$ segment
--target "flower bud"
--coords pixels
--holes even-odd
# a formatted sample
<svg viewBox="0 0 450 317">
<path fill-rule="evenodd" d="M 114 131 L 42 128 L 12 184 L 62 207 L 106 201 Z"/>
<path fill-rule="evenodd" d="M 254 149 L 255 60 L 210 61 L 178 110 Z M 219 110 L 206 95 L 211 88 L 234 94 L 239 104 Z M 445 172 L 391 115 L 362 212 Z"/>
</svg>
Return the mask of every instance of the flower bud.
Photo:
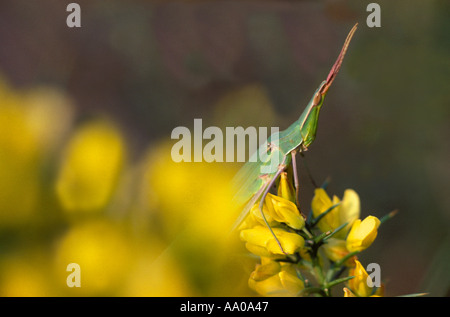
<svg viewBox="0 0 450 317">
<path fill-rule="evenodd" d="M 281 197 L 294 203 L 296 203 L 296 192 L 292 183 L 292 182 L 289 181 L 287 172 L 283 172 L 280 176 L 280 180 L 277 193 L 279 197 Z"/>
<path fill-rule="evenodd" d="M 296 205 L 292 202 L 284 198 L 278 196 L 272 195 L 268 196 L 268 206 L 273 207 L 268 209 L 273 212 L 273 219 L 280 223 L 285 223 L 291 228 L 299 230 L 303 228 L 305 221 L 303 217 L 300 213 Z"/>
<path fill-rule="evenodd" d="M 377 235 L 377 230 L 380 223 L 379 219 L 373 216 L 368 216 L 362 221 L 359 219 L 354 222 L 348 235 L 346 240 L 346 244 L 348 251 L 352 252 L 357 251 L 362 251 L 368 248 L 372 244 L 375 239 Z"/>
<path fill-rule="evenodd" d="M 300 213 L 296 205 L 290 201 L 284 198 L 277 196 L 273 195 L 269 193 L 266 197 L 263 206 L 263 211 L 266 219 L 270 226 L 277 226 L 281 223 L 284 223 L 290 227 L 299 230 L 303 228 L 305 221 L 303 217 Z M 255 223 L 256 222 L 262 225 L 266 225 L 260 211 L 259 206 L 259 202 L 252 207 L 251 212 L 254 221 L 250 220 L 246 220 L 246 227 L 252 227 L 247 224 Z"/>
</svg>

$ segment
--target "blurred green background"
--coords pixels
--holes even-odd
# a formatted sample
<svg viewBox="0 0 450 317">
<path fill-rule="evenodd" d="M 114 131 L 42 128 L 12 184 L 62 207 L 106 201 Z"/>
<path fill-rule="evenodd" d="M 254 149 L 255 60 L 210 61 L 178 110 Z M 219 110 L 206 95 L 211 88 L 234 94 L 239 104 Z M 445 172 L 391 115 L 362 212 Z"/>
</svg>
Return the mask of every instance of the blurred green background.
<svg viewBox="0 0 450 317">
<path fill-rule="evenodd" d="M 229 245 L 222 226 L 233 220 L 229 212 L 227 184 L 240 164 L 176 164 L 170 161 L 171 131 L 178 126 L 192 127 L 194 118 L 203 118 L 203 126 L 277 126 L 283 129 L 296 120 L 334 62 L 350 28 L 358 21 L 359 26 L 337 79 L 330 90 L 321 113 L 318 134 L 305 159 L 317 182 L 331 178 L 329 193 L 341 196 L 346 188 L 352 188 L 360 194 L 363 218 L 370 214 L 380 217 L 397 208 L 400 213 L 381 228 L 376 241 L 361 257 L 363 263 L 379 262 L 388 297 L 424 291 L 436 296 L 449 296 L 450 279 L 450 197 L 448 190 L 450 175 L 450 96 L 449 91 L 450 5 L 449 1 L 376 1 L 381 7 L 381 28 L 366 27 L 367 1 L 87 1 L 76 1 L 81 7 L 81 28 L 66 27 L 67 1 L 45 0 L 37 1 L 0 1 L 0 296 L 75 296 L 79 295 L 158 296 L 200 295 L 205 296 L 253 295 L 245 284 L 252 267 L 227 257 Z M 80 263 L 82 287 L 78 289 L 66 287 L 66 265 L 71 262 Z M 301 163 L 301 204 L 307 207 L 312 199 L 313 188 Z"/>
</svg>

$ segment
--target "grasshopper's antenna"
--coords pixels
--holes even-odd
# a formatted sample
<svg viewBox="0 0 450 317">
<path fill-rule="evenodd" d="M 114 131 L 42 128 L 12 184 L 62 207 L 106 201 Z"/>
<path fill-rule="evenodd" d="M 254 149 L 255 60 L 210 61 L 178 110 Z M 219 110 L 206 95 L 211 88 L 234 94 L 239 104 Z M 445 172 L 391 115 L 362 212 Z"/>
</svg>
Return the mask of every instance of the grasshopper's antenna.
<svg viewBox="0 0 450 317">
<path fill-rule="evenodd" d="M 341 66 L 348 47 L 351 40 L 357 28 L 358 24 L 357 22 L 350 31 L 347 37 L 339 55 L 328 76 L 327 77 L 326 82 L 322 87 L 320 93 L 322 95 L 324 95 L 328 90 L 335 78 Z"/>
</svg>

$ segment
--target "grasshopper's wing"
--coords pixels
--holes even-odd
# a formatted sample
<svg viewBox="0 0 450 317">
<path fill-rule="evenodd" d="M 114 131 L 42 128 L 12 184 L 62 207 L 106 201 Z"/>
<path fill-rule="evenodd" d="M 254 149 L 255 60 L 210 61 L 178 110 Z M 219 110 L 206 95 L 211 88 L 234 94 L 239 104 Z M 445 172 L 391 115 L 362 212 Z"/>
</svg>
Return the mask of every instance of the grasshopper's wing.
<svg viewBox="0 0 450 317">
<path fill-rule="evenodd" d="M 247 202 L 260 188 L 264 182 L 263 182 L 261 170 L 260 168 L 262 164 L 260 161 L 254 162 L 250 161 L 245 163 L 233 179 L 232 184 L 235 194 L 233 198 L 233 204 L 236 206 L 240 206 Z"/>
<path fill-rule="evenodd" d="M 263 180 L 259 178 L 259 180 L 249 184 L 251 186 L 255 188 L 258 186 L 260 187 L 253 194 L 253 191 L 248 194 L 244 196 L 238 197 L 236 200 L 240 201 L 241 203 L 239 206 L 236 201 L 233 200 L 240 209 L 242 209 L 231 229 L 232 231 L 236 229 L 242 222 L 248 214 L 254 204 L 256 204 L 266 189 L 272 179 L 275 175 L 270 175 L 272 176 L 268 176 Z M 245 201 L 243 201 L 244 197 L 248 197 L 246 196 L 250 197 Z"/>
<path fill-rule="evenodd" d="M 253 154 L 249 161 L 242 167 L 233 180 L 233 186 L 236 194 L 233 196 L 232 202 L 235 207 L 242 211 L 237 219 L 233 228 L 234 229 L 242 222 L 252 207 L 259 199 L 275 175 L 284 156 L 277 148 L 266 153 L 263 161 L 256 156 L 259 152 L 259 150 Z M 270 171 L 265 173 L 264 171 Z"/>
<path fill-rule="evenodd" d="M 277 133 L 270 136 L 250 157 L 248 162 L 244 164 L 233 179 L 232 184 L 235 194 L 233 198 L 233 203 L 237 206 L 241 206 L 247 202 L 250 198 L 258 192 L 267 179 L 276 174 L 279 165 L 285 157 L 278 147 L 279 143 L 278 133 Z M 268 146 L 270 143 L 271 147 Z"/>
</svg>

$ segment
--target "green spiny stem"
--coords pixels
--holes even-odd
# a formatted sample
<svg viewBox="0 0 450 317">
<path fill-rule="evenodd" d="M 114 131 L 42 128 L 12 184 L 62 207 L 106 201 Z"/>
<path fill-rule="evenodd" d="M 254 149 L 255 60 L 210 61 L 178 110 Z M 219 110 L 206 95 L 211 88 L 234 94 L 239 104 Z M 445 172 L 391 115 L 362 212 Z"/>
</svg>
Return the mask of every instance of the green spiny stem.
<svg viewBox="0 0 450 317">
<path fill-rule="evenodd" d="M 322 241 L 328 236 L 331 235 L 332 231 L 328 231 L 324 232 L 314 238 L 313 241 L 315 245 L 321 245 Z"/>
<path fill-rule="evenodd" d="M 356 255 L 360 253 L 360 251 L 354 251 L 349 253 L 341 259 L 339 261 L 335 262 L 335 267 L 341 267 L 347 260 Z"/>
<path fill-rule="evenodd" d="M 372 286 L 371 296 L 374 295 L 375 295 L 375 294 L 379 288 L 375 286 L 373 288 Z"/>
<path fill-rule="evenodd" d="M 298 254 L 293 254 L 291 255 L 286 255 L 286 257 L 281 259 L 276 259 L 273 261 L 278 262 L 294 263 L 298 263 L 301 258 Z"/>
<path fill-rule="evenodd" d="M 328 231 L 323 233 L 319 235 L 313 239 L 314 243 L 320 245 L 333 236 L 338 232 L 347 226 L 348 223 L 344 223 L 337 228 L 332 231 Z"/>
<path fill-rule="evenodd" d="M 349 277 L 345 277 L 337 279 L 336 279 L 326 284 L 326 288 L 328 289 L 339 284 L 347 281 L 354 278 L 354 276 L 347 276 Z"/>
<path fill-rule="evenodd" d="M 301 296 L 313 294 L 322 294 L 323 296 L 323 292 L 322 288 L 318 287 L 308 287 L 301 290 L 298 295 Z"/>
<path fill-rule="evenodd" d="M 321 186 L 322 189 L 326 190 L 326 189 L 331 181 L 331 178 L 329 177 L 327 177 Z"/>
<path fill-rule="evenodd" d="M 330 234 L 323 238 L 323 240 L 324 242 L 333 236 L 338 232 L 347 226 L 348 222 L 345 223 L 341 225 L 333 231 Z"/>
<path fill-rule="evenodd" d="M 384 223 L 386 221 L 394 217 L 398 212 L 398 210 L 395 210 L 386 215 L 381 218 L 380 219 L 380 225 Z"/>
<path fill-rule="evenodd" d="M 319 217 L 313 218 L 311 217 L 309 224 L 309 227 L 312 228 L 324 217 L 329 213 L 335 208 L 341 204 L 340 202 L 338 203 L 333 205 L 326 210 L 318 216 Z"/>
<path fill-rule="evenodd" d="M 334 280 L 338 278 L 347 268 L 346 266 L 340 266 L 342 267 L 337 267 L 332 270 L 329 270 L 332 272 L 331 277 L 329 280 Z"/>
<path fill-rule="evenodd" d="M 309 231 L 307 228 L 303 227 L 301 230 L 306 236 L 306 237 L 310 239 L 314 237 L 313 236 Z"/>
<path fill-rule="evenodd" d="M 319 260 L 317 256 L 317 252 L 314 252 L 313 256 L 312 254 L 312 259 L 313 273 L 316 278 L 316 279 L 320 285 L 323 285 L 325 282 L 325 278 L 323 273 L 322 268 L 319 262 Z"/>
</svg>

